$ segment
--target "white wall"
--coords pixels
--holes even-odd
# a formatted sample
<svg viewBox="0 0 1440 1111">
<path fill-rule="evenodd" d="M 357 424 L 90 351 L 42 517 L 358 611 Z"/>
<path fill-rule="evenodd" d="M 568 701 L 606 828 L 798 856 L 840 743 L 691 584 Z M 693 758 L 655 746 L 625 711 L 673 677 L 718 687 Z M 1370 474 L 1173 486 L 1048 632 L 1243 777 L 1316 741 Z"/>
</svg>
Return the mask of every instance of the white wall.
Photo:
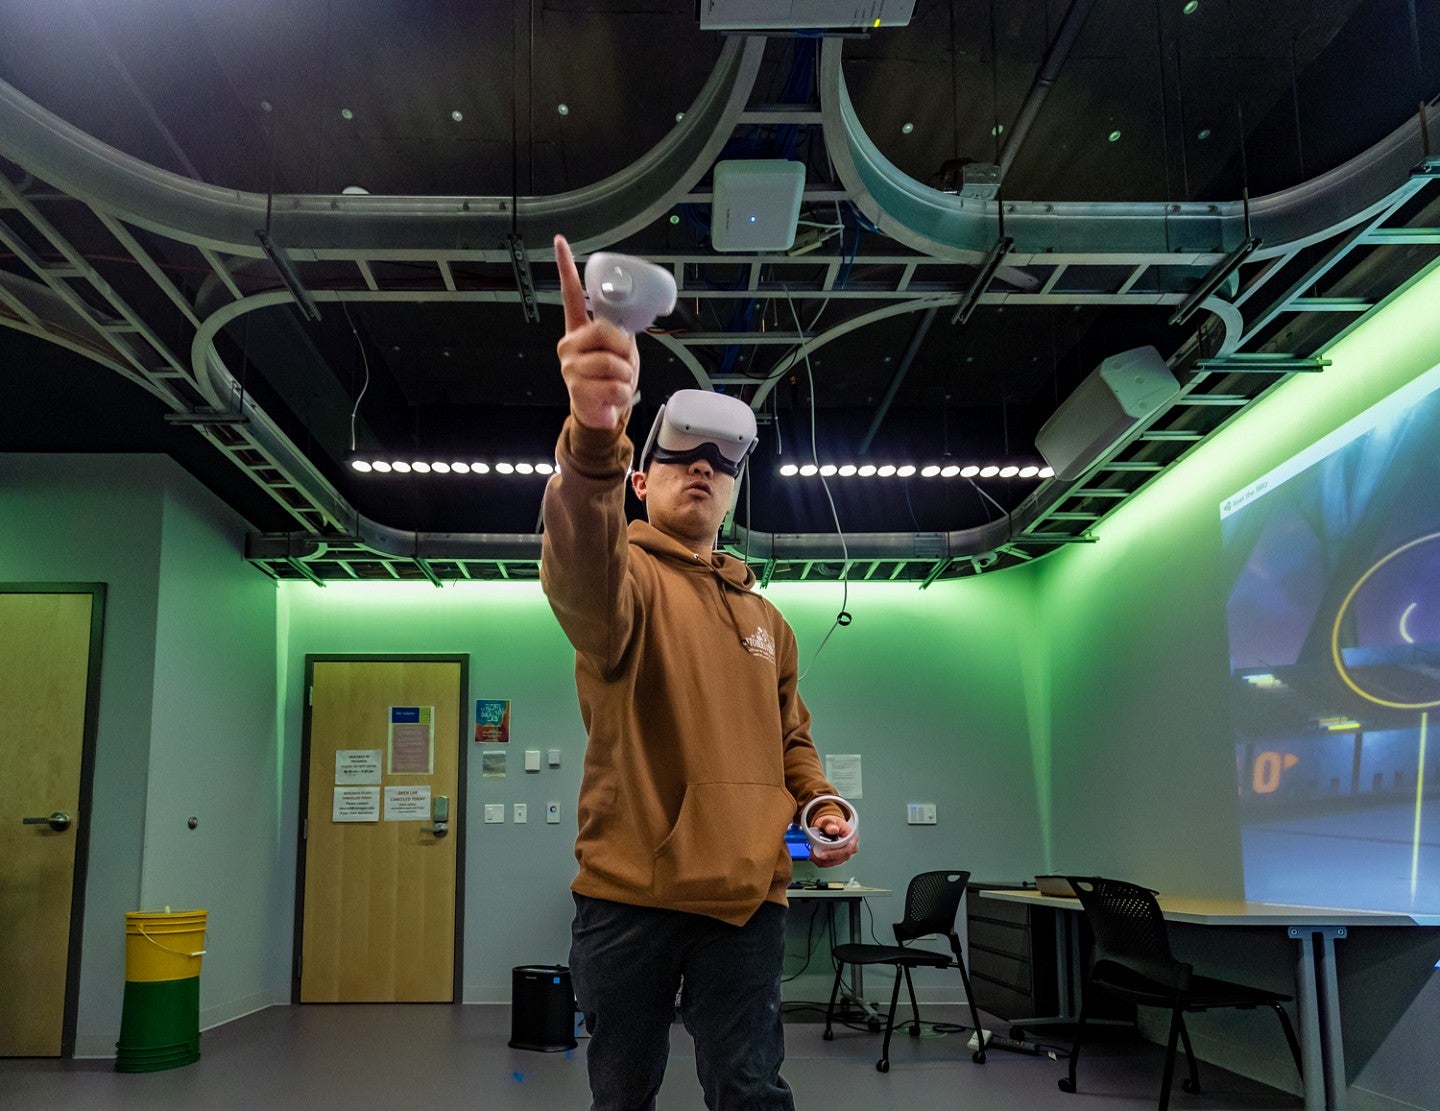
<svg viewBox="0 0 1440 1111">
<path fill-rule="evenodd" d="M 1440 269 L 1434 269 L 1402 300 L 1378 313 L 1327 354 L 1333 364 L 1321 374 L 1294 377 L 1101 523 L 1095 544 L 1071 547 L 1040 562 L 1035 570 L 1053 693 L 1051 737 L 1054 783 L 1052 850 L 1056 869 L 1118 875 L 1173 893 L 1242 897 L 1243 883 L 1225 617 L 1229 588 L 1221 558 L 1219 503 L 1298 451 L 1440 362 Z M 1295 1086 L 1294 1068 L 1270 1050 L 1282 1043 L 1277 1029 L 1214 1013 L 1191 1024 L 1198 1052 L 1216 1054 L 1229 1066 L 1279 1086 Z M 1398 997 L 1396 1014 L 1369 1016 L 1362 1007 L 1346 1008 L 1347 1034 L 1368 1051 L 1349 1056 L 1351 1070 L 1362 1067 L 1410 997 Z M 1429 1093 L 1411 1106 L 1440 1107 L 1440 1059 L 1428 1052 L 1414 1055 L 1412 1068 L 1423 1079 L 1409 1090 Z M 1344 906 L 1343 893 L 1318 859 L 1307 903 Z M 1411 993 L 1425 988 L 1424 963 L 1403 987 Z M 1352 937 L 1340 962 L 1360 960 L 1361 942 Z M 1420 1025 L 1410 1022 L 1393 1036 L 1407 1046 Z M 1433 1019 L 1437 1004 L 1433 988 L 1420 1008 Z M 1274 985 L 1288 991 L 1288 976 Z"/>
<path fill-rule="evenodd" d="M 877 934 L 889 942 L 889 924 L 901 917 L 904 885 L 919 870 L 950 867 L 973 870 L 979 879 L 1033 875 L 1041 858 L 1036 792 L 1024 722 L 1020 658 L 1031 615 L 1018 579 L 997 579 L 964 587 L 942 584 L 922 593 L 913 585 L 851 585 L 849 608 L 856 622 L 833 636 L 802 686 L 822 753 L 861 754 L 864 773 L 862 852 L 845 871 L 869 885 L 893 888 L 897 897 L 871 902 Z M 280 586 L 287 623 L 286 814 L 297 812 L 304 656 L 335 652 L 469 652 L 471 697 L 512 699 L 509 773 L 505 779 L 484 779 L 477 746 L 470 742 L 467 827 L 463 992 L 465 1001 L 509 1002 L 511 968 L 521 964 L 566 962 L 568 953 L 575 804 L 585 739 L 574 690 L 572 652 L 535 584 L 333 584 L 285 583 Z M 839 603 L 839 588 L 777 587 L 769 592 L 797 629 L 804 665 L 823 637 Z M 791 984 L 790 998 L 826 998 L 831 984 L 824 950 L 810 964 L 817 972 Z M 525 775 L 521 753 L 528 748 L 562 750 L 562 768 Z M 930 998 L 956 999 L 960 979 L 918 977 L 916 990 Z M 905 802 L 936 803 L 940 823 L 933 827 L 906 827 Z M 486 802 L 505 802 L 507 823 L 487 826 L 478 819 Z M 559 801 L 563 819 L 558 827 L 537 820 L 547 802 Z M 532 819 L 521 827 L 508 821 L 513 802 L 527 802 Z M 792 968 L 803 964 L 804 935 L 791 933 Z"/>
<path fill-rule="evenodd" d="M 202 907 L 211 911 L 212 949 L 201 976 L 202 1022 L 222 1021 L 274 999 L 274 957 L 255 952 L 255 939 L 269 939 L 275 928 L 276 797 L 274 779 L 274 587 L 242 559 L 244 525 L 169 458 L 154 456 L 56 456 L 11 454 L 0 458 L 0 578 L 13 582 L 106 582 L 107 589 L 93 805 L 90 822 L 76 1055 L 112 1056 L 119 1030 L 125 976 L 124 913 L 139 909 Z M 203 821 L 193 834 L 183 823 L 193 812 Z"/>
</svg>

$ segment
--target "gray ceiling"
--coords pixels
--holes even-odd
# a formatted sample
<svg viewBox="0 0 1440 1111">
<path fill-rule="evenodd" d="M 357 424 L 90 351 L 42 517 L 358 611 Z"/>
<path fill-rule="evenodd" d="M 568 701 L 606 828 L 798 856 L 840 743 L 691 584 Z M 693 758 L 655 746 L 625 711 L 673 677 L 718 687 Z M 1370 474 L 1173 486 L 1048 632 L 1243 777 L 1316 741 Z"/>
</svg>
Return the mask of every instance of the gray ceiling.
<svg viewBox="0 0 1440 1111">
<path fill-rule="evenodd" d="M 345 466 L 353 429 L 356 448 L 422 456 L 547 458 L 566 405 L 552 353 L 561 328 L 549 237 L 643 254 L 672 267 L 682 287 L 679 309 L 642 343 L 644 399 L 631 432 L 639 435 L 671 389 L 711 384 L 753 403 L 763 441 L 730 538 L 772 577 L 938 579 L 1006 566 L 1086 538 L 1096 520 L 1290 372 L 1314 370 L 1314 354 L 1437 256 L 1435 189 L 1416 108 L 1440 91 L 1440 13 L 1430 0 L 1259 2 L 1152 0 L 918 2 L 910 25 L 866 34 L 730 36 L 699 29 L 692 3 L 401 3 L 394 0 L 2 0 L 0 53 L 0 402 L 3 450 L 169 451 L 252 524 L 251 558 L 276 577 L 447 578 L 533 575 L 540 478 L 359 479 Z M 1155 345 L 1184 384 L 1182 398 L 1113 447 L 1077 484 L 1004 479 L 830 480 L 844 545 L 819 480 L 779 480 L 778 464 L 809 458 L 812 432 L 821 461 L 1038 461 L 1035 432 L 1103 358 L 1140 345 Z M 710 176 L 716 160 L 785 157 L 806 165 L 805 219 L 827 238 L 805 255 L 720 256 L 708 243 Z M 955 173 L 965 161 L 1005 166 L 998 201 L 955 195 Z M 522 239 L 540 321 L 526 321 L 506 236 Z M 248 423 L 184 424 L 214 410 L 246 414 Z M 1181 323 L 1175 312 L 1202 284 L 1209 297 Z"/>
</svg>

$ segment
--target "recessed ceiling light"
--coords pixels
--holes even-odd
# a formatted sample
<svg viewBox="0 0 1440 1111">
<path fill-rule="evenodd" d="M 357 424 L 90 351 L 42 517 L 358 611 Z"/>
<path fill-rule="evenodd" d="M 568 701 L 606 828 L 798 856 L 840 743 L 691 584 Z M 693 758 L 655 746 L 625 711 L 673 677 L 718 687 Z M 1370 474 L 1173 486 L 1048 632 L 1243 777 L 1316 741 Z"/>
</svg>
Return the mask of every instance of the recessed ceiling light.
<svg viewBox="0 0 1440 1111">
<path fill-rule="evenodd" d="M 960 472 L 961 477 L 972 478 L 980 473 L 980 469 L 978 465 L 971 464 L 964 467 Z"/>
<path fill-rule="evenodd" d="M 1207 127 L 1201 129 L 1197 134 L 1197 139 L 1201 141 L 1208 140 L 1212 134 L 1212 130 Z"/>
<path fill-rule="evenodd" d="M 810 477 L 816 475 L 819 469 L 817 465 L 813 463 L 808 463 L 803 465 L 799 469 L 799 474 L 806 477 Z"/>
<path fill-rule="evenodd" d="M 798 474 L 799 470 L 799 466 L 795 464 L 791 463 L 782 465 L 779 469 L 779 473 L 783 476 L 788 477 L 792 477 Z"/>
<path fill-rule="evenodd" d="M 395 472 L 402 473 L 409 473 L 411 470 L 411 465 L 407 462 L 398 460 L 392 463 L 392 468 Z"/>
<path fill-rule="evenodd" d="M 1108 141 L 1112 143 L 1116 142 L 1121 138 L 1122 132 L 1118 129 L 1111 131 L 1108 136 Z"/>
<path fill-rule="evenodd" d="M 569 113 L 569 109 L 568 105 L 564 103 L 557 104 L 557 111 L 560 116 L 567 116 Z"/>
<path fill-rule="evenodd" d="M 857 472 L 857 467 L 853 464 L 844 464 L 839 466 L 838 471 L 839 476 L 844 477 L 854 476 Z"/>
<path fill-rule="evenodd" d="M 368 473 L 372 470 L 372 466 L 368 461 L 358 458 L 351 461 L 352 468 L 358 472 L 363 473 Z"/>
<path fill-rule="evenodd" d="M 915 466 L 910 464 L 906 464 L 896 468 L 896 475 L 899 477 L 909 477 L 915 474 L 916 470 Z"/>
<path fill-rule="evenodd" d="M 487 463 L 481 462 L 475 462 L 471 464 L 471 471 L 476 474 L 486 474 L 490 472 L 490 467 Z"/>
<path fill-rule="evenodd" d="M 938 476 L 941 472 L 940 465 L 930 464 L 923 467 L 920 472 L 922 478 L 930 478 Z"/>
<path fill-rule="evenodd" d="M 906 121 L 901 128 L 902 134 L 911 134 L 914 130 L 914 123 Z"/>
<path fill-rule="evenodd" d="M 267 100 L 262 100 L 260 104 L 261 111 L 269 113 L 273 110 L 272 104 Z"/>
<path fill-rule="evenodd" d="M 1008 465 L 999 470 L 1000 477 L 1013 477 L 1019 473 L 1019 467 L 1015 465 Z"/>
<path fill-rule="evenodd" d="M 876 465 L 872 464 L 863 464 L 858 467 L 857 474 L 860 477 L 870 477 L 875 475 L 877 471 Z"/>
<path fill-rule="evenodd" d="M 515 469 L 514 465 L 507 462 L 499 462 L 495 465 L 495 469 L 498 473 L 507 475 L 513 473 Z"/>
<path fill-rule="evenodd" d="M 430 464 L 425 461 L 416 461 L 411 464 L 412 470 L 417 473 L 425 474 L 430 472 L 431 468 Z"/>
<path fill-rule="evenodd" d="M 679 123 L 679 122 L 683 121 L 685 113 L 683 111 L 675 113 L 675 122 Z"/>
<path fill-rule="evenodd" d="M 347 108 L 342 108 L 340 114 L 343 120 L 352 120 L 354 115 L 351 109 Z"/>
<path fill-rule="evenodd" d="M 878 466 L 876 473 L 878 477 L 890 477 L 896 473 L 896 466 L 889 464 Z"/>
<path fill-rule="evenodd" d="M 992 127 L 990 134 L 993 136 L 1000 136 L 1004 131 L 1004 126 L 1001 124 L 997 124 Z"/>
<path fill-rule="evenodd" d="M 961 469 L 959 465 L 951 464 L 943 467 L 940 473 L 942 477 L 954 477 L 960 473 Z"/>
<path fill-rule="evenodd" d="M 470 473 L 471 468 L 469 463 L 458 461 L 450 464 L 450 468 L 454 473 L 461 474 L 466 474 Z"/>
<path fill-rule="evenodd" d="M 825 464 L 820 466 L 819 473 L 823 477 L 830 477 L 835 476 L 838 470 L 837 466 L 833 464 Z"/>
<path fill-rule="evenodd" d="M 1049 466 L 1045 466 L 1039 470 L 1038 477 L 1043 478 L 1050 478 L 1054 477 L 1054 472 L 1053 468 Z"/>
<path fill-rule="evenodd" d="M 523 475 L 533 474 L 535 469 L 533 464 L 526 462 L 516 464 L 516 472 Z"/>
<path fill-rule="evenodd" d="M 452 120 L 457 123 L 463 121 L 463 113 L 459 110 L 453 110 L 450 114 Z"/>
<path fill-rule="evenodd" d="M 680 222 L 680 215 L 672 213 L 669 218 L 670 224 L 674 225 L 678 225 Z"/>
<path fill-rule="evenodd" d="M 990 464 L 984 467 L 980 471 L 980 477 L 992 477 L 998 474 L 1000 469 L 997 465 Z"/>
<path fill-rule="evenodd" d="M 435 461 L 430 465 L 434 472 L 440 474 L 447 474 L 451 472 L 451 466 L 448 462 L 440 461 Z"/>
<path fill-rule="evenodd" d="M 1038 473 L 1039 467 L 1035 465 L 1027 465 L 1019 470 L 1019 476 L 1023 478 L 1028 478 L 1035 477 Z"/>
<path fill-rule="evenodd" d="M 369 191 L 363 187 L 356 185 L 349 185 L 342 188 L 342 195 L 368 195 Z"/>
<path fill-rule="evenodd" d="M 1188 15 L 1192 14 L 1199 8 L 1199 0 L 1186 0 L 1182 9 L 1183 14 Z"/>
</svg>

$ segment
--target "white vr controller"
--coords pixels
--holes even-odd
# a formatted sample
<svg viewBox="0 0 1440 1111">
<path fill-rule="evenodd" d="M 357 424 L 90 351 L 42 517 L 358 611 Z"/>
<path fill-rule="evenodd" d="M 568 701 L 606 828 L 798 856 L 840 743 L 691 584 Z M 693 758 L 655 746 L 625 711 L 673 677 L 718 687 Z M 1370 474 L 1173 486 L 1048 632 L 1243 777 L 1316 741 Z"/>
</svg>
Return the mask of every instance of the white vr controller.
<svg viewBox="0 0 1440 1111">
<path fill-rule="evenodd" d="M 836 795 L 822 795 L 814 798 L 802 809 L 799 825 L 813 848 L 831 849 L 848 845 L 854 842 L 858 835 L 858 811 L 848 800 Z M 832 837 L 810 825 L 810 814 L 817 805 L 826 802 L 838 803 L 849 812 L 850 831 L 842 837 Z"/>
<path fill-rule="evenodd" d="M 585 265 L 584 282 L 590 308 L 596 317 L 603 318 L 635 335 L 650 327 L 656 318 L 674 312 L 677 295 L 676 281 L 669 270 L 641 259 L 621 254 L 601 252 L 590 256 Z"/>
</svg>

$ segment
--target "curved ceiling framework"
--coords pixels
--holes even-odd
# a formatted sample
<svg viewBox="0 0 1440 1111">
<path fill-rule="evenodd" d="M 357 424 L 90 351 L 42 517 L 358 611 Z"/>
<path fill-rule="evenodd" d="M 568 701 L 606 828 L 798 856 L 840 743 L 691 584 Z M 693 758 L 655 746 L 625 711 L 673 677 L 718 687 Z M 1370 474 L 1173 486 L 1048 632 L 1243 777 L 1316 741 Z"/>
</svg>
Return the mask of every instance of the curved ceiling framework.
<svg viewBox="0 0 1440 1111">
<path fill-rule="evenodd" d="M 267 196 L 213 187 L 147 164 L 87 135 L 0 81 L 0 154 L 83 206 L 190 325 L 189 351 L 179 352 L 17 185 L 0 175 L 0 238 L 34 276 L 0 273 L 0 322 L 92 358 L 153 394 L 218 448 L 292 516 L 296 531 L 250 536 L 248 558 L 277 578 L 454 580 L 534 577 L 540 539 L 532 533 L 436 533 L 396 528 L 363 516 L 241 385 L 216 344 L 224 328 L 252 311 L 286 305 L 559 301 L 558 290 L 494 281 L 515 262 L 512 232 L 548 242 L 518 261 L 550 259 L 549 236 L 564 230 L 580 253 L 620 243 L 679 205 L 706 205 L 712 197 L 700 184 L 738 128 L 758 120 L 818 128 L 839 180 L 807 191 L 807 201 L 851 204 L 898 248 L 864 255 L 884 281 L 848 286 L 845 250 L 725 256 L 742 280 L 722 287 L 702 277 L 714 254 L 669 249 L 648 253 L 675 273 L 682 299 L 716 306 L 740 301 L 788 303 L 795 328 L 665 333 L 655 337 L 701 386 L 740 389 L 761 413 L 775 387 L 818 351 L 880 321 L 917 314 L 927 330 L 941 312 L 954 324 L 977 306 L 1146 306 L 1178 316 L 1203 309 L 1199 325 L 1169 361 L 1183 388 L 1172 404 L 1131 429 L 1073 482 L 1046 481 L 1003 520 L 949 532 L 784 534 L 731 526 L 727 546 L 760 567 L 762 580 L 864 578 L 929 582 L 1022 563 L 1068 543 L 1088 542 L 1096 522 L 1285 376 L 1323 366 L 1294 324 L 1277 338 L 1268 328 L 1276 319 L 1342 311 L 1357 321 L 1383 298 L 1318 298 L 1309 291 L 1353 252 L 1437 243 L 1437 206 L 1412 203 L 1438 174 L 1413 123 L 1312 181 L 1243 204 L 1054 202 L 967 198 L 926 186 L 899 171 L 861 127 L 844 78 L 842 38 L 825 39 L 820 50 L 818 107 L 756 103 L 765 38 L 729 38 L 698 97 L 667 137 L 626 169 L 594 185 L 549 197 Z M 196 248 L 211 271 L 199 294 L 183 293 L 134 230 Z M 713 371 L 697 350 L 746 343 L 775 344 L 784 351 L 763 377 Z M 835 309 L 821 332 L 802 328 L 792 300 L 800 295 Z M 267 256 L 282 281 L 259 291 L 242 289 L 241 275 Z M 424 286 L 390 280 L 383 268 L 399 262 L 422 269 L 435 279 Z M 483 282 L 461 276 L 460 266 L 491 266 Z"/>
</svg>

